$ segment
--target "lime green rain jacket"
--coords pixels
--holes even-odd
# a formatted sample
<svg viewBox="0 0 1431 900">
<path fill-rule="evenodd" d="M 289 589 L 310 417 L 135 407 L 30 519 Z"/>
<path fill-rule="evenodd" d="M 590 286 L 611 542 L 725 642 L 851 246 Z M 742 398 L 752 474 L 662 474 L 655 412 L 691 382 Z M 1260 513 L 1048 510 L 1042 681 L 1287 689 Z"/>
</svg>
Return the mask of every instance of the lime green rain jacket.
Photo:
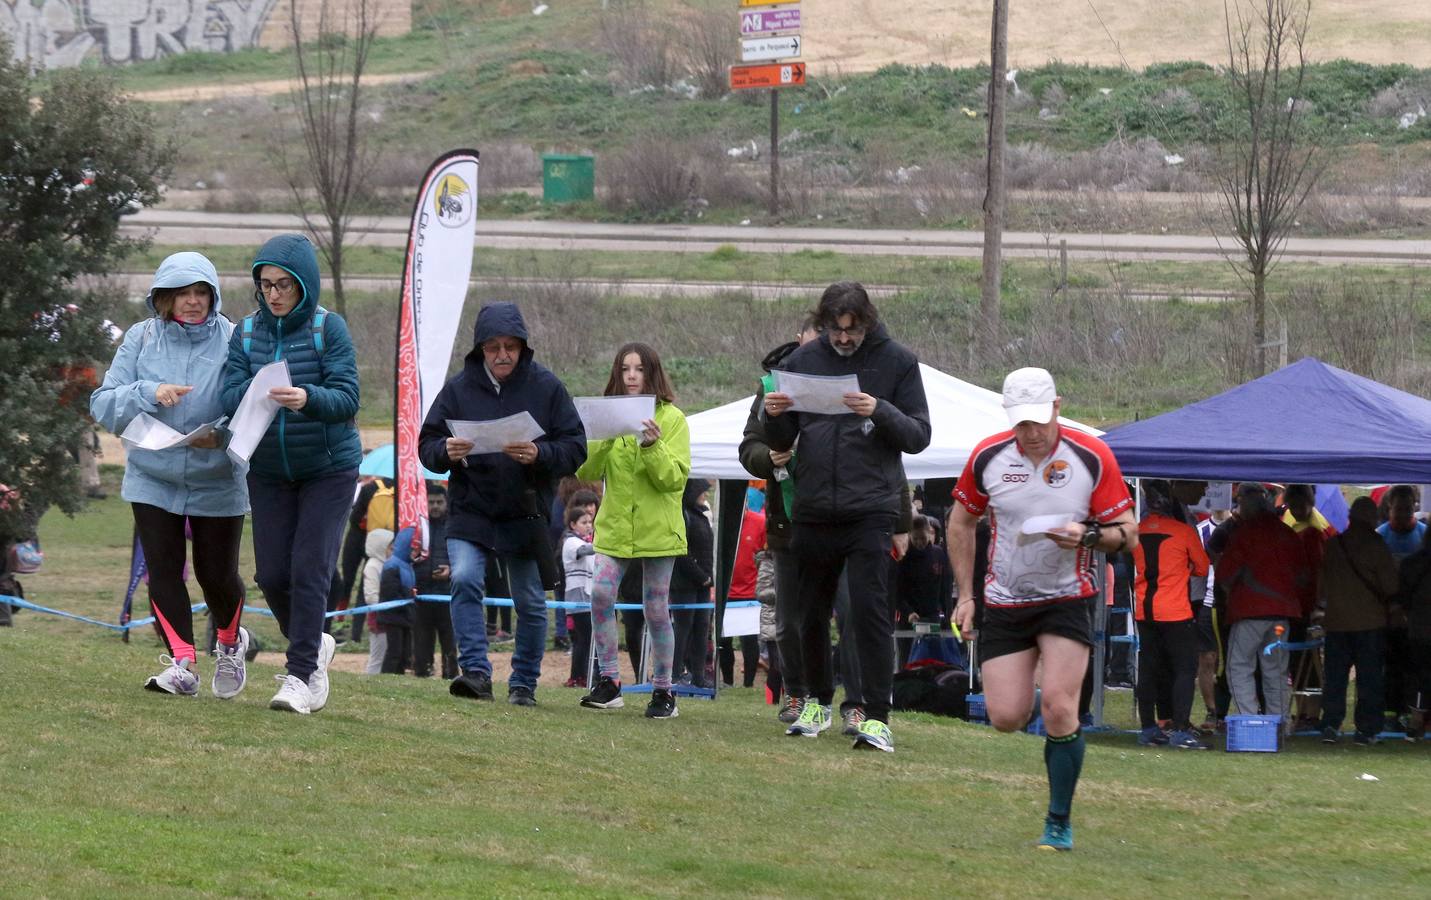
<svg viewBox="0 0 1431 900">
<path fill-rule="evenodd" d="M 618 558 L 647 558 L 686 555 L 687 543 L 681 500 L 690 469 L 690 436 L 685 416 L 675 405 L 658 402 L 654 418 L 662 432 L 661 438 L 650 447 L 641 448 L 638 437 L 632 436 L 589 442 L 587 461 L 577 470 L 577 478 L 590 481 L 605 480 L 604 494 L 595 523 L 594 549 L 599 553 Z"/>
</svg>

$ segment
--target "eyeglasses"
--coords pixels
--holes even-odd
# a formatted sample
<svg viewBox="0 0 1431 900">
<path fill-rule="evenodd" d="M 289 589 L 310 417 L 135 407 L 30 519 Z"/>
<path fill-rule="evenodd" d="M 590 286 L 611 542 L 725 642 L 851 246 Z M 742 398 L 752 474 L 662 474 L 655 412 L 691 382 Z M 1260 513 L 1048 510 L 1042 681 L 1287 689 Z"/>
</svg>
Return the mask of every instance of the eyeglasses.
<svg viewBox="0 0 1431 900">
<path fill-rule="evenodd" d="M 276 281 L 262 280 L 259 283 L 259 289 L 261 293 L 266 294 L 270 293 L 276 290 L 280 295 L 285 295 L 293 291 L 296 283 L 293 278 L 283 278 Z"/>
<path fill-rule="evenodd" d="M 847 328 L 843 328 L 835 326 L 827 327 L 826 332 L 832 336 L 837 335 L 842 335 L 853 338 L 857 338 L 863 336 L 867 330 L 865 326 L 852 326 Z"/>
</svg>

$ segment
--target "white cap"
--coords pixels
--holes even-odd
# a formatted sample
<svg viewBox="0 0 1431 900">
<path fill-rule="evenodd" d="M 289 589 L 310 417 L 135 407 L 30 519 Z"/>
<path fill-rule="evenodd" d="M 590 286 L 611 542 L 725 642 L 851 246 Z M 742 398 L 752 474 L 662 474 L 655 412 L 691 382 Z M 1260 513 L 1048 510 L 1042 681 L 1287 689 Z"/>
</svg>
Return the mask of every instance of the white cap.
<svg viewBox="0 0 1431 900">
<path fill-rule="evenodd" d="M 1054 419 L 1054 405 L 1057 395 L 1053 378 L 1047 370 L 1033 366 L 1012 371 L 1006 378 L 1003 387 L 1003 404 L 1012 427 L 1026 421 L 1046 424 Z"/>
</svg>

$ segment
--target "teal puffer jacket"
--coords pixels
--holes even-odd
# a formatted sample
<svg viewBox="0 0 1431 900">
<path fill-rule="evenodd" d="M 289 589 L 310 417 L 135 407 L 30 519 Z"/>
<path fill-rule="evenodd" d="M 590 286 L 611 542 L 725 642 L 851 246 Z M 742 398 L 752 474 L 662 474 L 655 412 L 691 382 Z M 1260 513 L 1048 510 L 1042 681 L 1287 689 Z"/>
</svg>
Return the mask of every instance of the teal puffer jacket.
<svg viewBox="0 0 1431 900">
<path fill-rule="evenodd" d="M 90 398 L 90 413 L 98 423 L 115 434 L 120 434 L 143 412 L 180 432 L 188 432 L 225 414 L 220 397 L 221 379 L 233 324 L 221 314 L 222 301 L 218 277 L 212 263 L 199 253 L 185 251 L 168 256 L 159 266 L 146 301 L 153 315 L 129 327 L 101 384 Z M 205 449 L 181 445 L 157 451 L 128 447 L 121 493 L 126 501 L 156 506 L 176 515 L 208 517 L 241 516 L 249 511 L 246 482 L 222 448 Z M 208 283 L 213 300 L 207 321 L 193 326 L 160 318 L 154 310 L 154 289 L 183 287 L 194 283 Z M 155 392 L 164 383 L 192 386 L 192 390 L 174 407 L 161 406 Z"/>
<path fill-rule="evenodd" d="M 324 312 L 321 328 L 315 331 L 313 317 L 317 309 L 321 284 L 314 246 L 303 235 L 287 234 L 274 237 L 262 247 L 251 266 L 255 286 L 263 265 L 274 265 L 286 270 L 297 280 L 303 297 L 286 316 L 273 316 L 262 293 L 258 294 L 259 310 L 252 314 L 251 328 L 241 321 L 232 333 L 224 375 L 223 406 L 231 416 L 237 409 L 253 377 L 263 366 L 280 359 L 287 360 L 291 383 L 308 391 L 307 404 L 297 412 L 282 407 L 250 459 L 250 474 L 268 481 L 302 481 L 357 468 L 363 454 L 354 418 L 361 402 L 355 352 L 345 321 L 337 313 Z M 317 348 L 321 332 L 322 354 Z"/>
</svg>

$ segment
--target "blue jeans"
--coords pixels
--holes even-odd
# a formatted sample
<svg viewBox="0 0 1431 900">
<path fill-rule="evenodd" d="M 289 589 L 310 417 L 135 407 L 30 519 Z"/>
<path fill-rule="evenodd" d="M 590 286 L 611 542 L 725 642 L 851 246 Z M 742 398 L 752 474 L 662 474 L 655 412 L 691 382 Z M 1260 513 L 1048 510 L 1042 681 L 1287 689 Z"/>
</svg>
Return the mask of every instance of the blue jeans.
<svg viewBox="0 0 1431 900">
<path fill-rule="evenodd" d="M 287 641 L 287 673 L 305 682 L 316 669 L 329 592 L 357 479 L 356 469 L 296 482 L 273 481 L 247 476 L 253 523 L 252 533 L 256 570 L 255 578 Z"/>
<path fill-rule="evenodd" d="M 1346 713 L 1349 671 L 1354 665 L 1357 675 L 1357 692 L 1354 717 L 1356 732 L 1366 735 L 1376 735 L 1381 731 L 1383 722 L 1383 671 L 1387 635 L 1383 628 L 1363 631 L 1330 631 L 1326 633 L 1324 651 L 1325 675 L 1321 727 L 1340 730 Z"/>
<path fill-rule="evenodd" d="M 460 668 L 464 672 L 482 672 L 490 677 L 492 669 L 489 659 L 484 602 L 488 551 L 479 545 L 449 536 L 447 542 L 451 579 L 451 615 Z M 509 687 L 521 686 L 536 691 L 545 645 L 547 618 L 545 597 L 537 561 L 526 557 L 507 557 L 507 569 L 516 615 L 515 643 Z"/>
</svg>

